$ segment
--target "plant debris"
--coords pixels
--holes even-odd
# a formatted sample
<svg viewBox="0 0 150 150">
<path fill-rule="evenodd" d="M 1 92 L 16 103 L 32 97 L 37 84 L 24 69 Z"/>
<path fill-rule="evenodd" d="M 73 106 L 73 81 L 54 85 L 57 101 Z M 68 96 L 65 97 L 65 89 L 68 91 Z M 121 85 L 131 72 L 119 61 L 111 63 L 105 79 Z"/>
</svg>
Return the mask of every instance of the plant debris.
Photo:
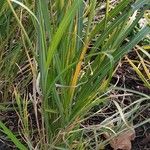
<svg viewBox="0 0 150 150">
<path fill-rule="evenodd" d="M 133 130 L 128 130 L 122 133 L 110 140 L 110 146 L 115 150 L 131 150 L 132 147 L 131 142 L 132 141 L 135 139 L 135 131 Z M 112 136 L 106 133 L 105 135 L 104 135 L 106 139 L 112 138 L 110 137 Z"/>
</svg>

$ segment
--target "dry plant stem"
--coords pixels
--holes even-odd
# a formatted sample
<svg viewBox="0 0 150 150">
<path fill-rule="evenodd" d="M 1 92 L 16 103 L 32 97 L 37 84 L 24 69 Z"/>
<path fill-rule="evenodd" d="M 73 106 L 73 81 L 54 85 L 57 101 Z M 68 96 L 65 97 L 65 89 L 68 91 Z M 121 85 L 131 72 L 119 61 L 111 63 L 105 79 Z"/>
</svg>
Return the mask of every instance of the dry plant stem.
<svg viewBox="0 0 150 150">
<path fill-rule="evenodd" d="M 24 37 L 24 35 L 21 31 L 21 35 L 25 50 L 27 56 L 30 66 L 32 72 L 33 80 L 32 78 L 33 91 L 33 100 L 31 95 L 29 95 L 31 100 L 32 100 L 34 108 L 35 115 L 36 121 L 36 123 L 38 131 L 40 138 L 40 139 L 44 139 L 42 138 L 43 136 L 41 134 L 39 122 L 38 110 L 37 106 L 38 102 L 37 103 L 38 99 L 36 96 L 37 91 L 36 90 L 36 77 L 37 79 L 36 71 L 37 69 L 35 60 L 34 58 L 32 63 L 31 58 L 27 49 L 26 44 Z M 22 20 L 21 18 L 20 20 Z M 21 17 L 22 19 L 22 16 Z"/>
<path fill-rule="evenodd" d="M 80 56 L 79 61 L 76 67 L 75 72 L 73 76 L 72 83 L 71 81 L 70 95 L 70 101 L 71 99 L 70 105 L 71 105 L 74 93 L 77 83 L 81 69 L 81 66 L 86 53 L 88 48 L 89 40 L 88 38 L 87 41 L 85 43 L 84 47 Z"/>
</svg>

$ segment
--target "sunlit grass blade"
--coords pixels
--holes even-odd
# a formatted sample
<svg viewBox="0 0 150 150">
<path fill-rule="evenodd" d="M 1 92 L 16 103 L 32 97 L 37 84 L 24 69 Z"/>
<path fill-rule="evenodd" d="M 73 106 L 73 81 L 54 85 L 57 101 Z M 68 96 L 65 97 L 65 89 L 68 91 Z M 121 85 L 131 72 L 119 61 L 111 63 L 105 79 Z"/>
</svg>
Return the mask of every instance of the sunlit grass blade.
<svg viewBox="0 0 150 150">
<path fill-rule="evenodd" d="M 0 120 L 0 127 L 2 130 L 4 134 L 6 134 L 9 139 L 11 139 L 11 140 L 16 146 L 18 148 L 21 150 L 28 150 L 28 148 L 19 141 L 20 140 L 16 138 L 16 137 L 11 130 L 8 129 L 5 125 L 6 124 L 3 124 Z"/>
</svg>

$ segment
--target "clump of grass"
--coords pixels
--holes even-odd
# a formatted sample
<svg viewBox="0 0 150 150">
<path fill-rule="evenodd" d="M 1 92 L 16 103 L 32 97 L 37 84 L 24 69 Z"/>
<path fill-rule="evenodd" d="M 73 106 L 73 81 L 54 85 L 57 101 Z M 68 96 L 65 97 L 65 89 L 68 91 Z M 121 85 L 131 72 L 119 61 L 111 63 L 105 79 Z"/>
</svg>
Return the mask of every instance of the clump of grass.
<svg viewBox="0 0 150 150">
<path fill-rule="evenodd" d="M 135 2 L 132 0 L 126 0 L 120 1 L 116 7 L 110 10 L 110 1 L 107 0 L 106 5 L 106 12 L 104 18 L 101 20 L 95 21 L 95 17 L 98 13 L 100 5 L 97 0 L 90 1 L 76 0 L 67 1 L 61 0 L 40 1 L 42 0 L 33 1 L 25 0 L 22 2 L 15 0 L 8 0 L 4 2 L 3 7 L 9 8 L 12 12 L 16 20 L 21 31 L 22 46 L 24 50 L 31 69 L 33 92 L 29 99 L 32 100 L 36 114 L 36 119 L 38 124 L 37 105 L 38 101 L 41 101 L 42 126 L 42 130 L 38 132 L 41 138 L 37 146 L 40 149 L 48 149 L 54 147 L 54 149 L 68 149 L 75 141 L 83 141 L 77 137 L 82 137 L 81 133 L 67 134 L 74 130 L 78 130 L 81 121 L 90 109 L 96 105 L 104 105 L 107 100 L 105 92 L 108 91 L 109 83 L 113 75 L 114 68 L 120 59 L 126 54 L 140 41 L 150 32 L 150 27 L 146 26 L 142 29 L 127 42 L 125 40 L 143 16 L 149 5 L 147 1 L 139 0 Z M 24 25 L 22 21 L 24 14 L 32 23 L 29 28 Z M 84 144 L 79 144 L 78 149 L 83 149 Z M 0 12 L 4 11 L 1 7 Z"/>
<path fill-rule="evenodd" d="M 24 47 L 24 43 L 23 36 L 21 28 L 17 24 L 12 12 L 8 5 L 8 3 L 4 0 L 0 1 L 0 73 L 0 79 L 1 77 L 0 86 L 1 94 L 0 94 L 2 98 L 0 101 L 3 102 L 8 102 L 10 99 L 13 89 L 14 84 L 19 88 L 21 93 L 25 93 L 26 89 L 27 89 L 30 82 L 31 82 L 32 76 L 30 75 L 31 71 L 27 57 L 25 51 L 26 47 Z M 30 22 L 26 23 L 25 18 L 27 17 L 26 13 L 22 19 L 22 8 L 17 8 L 17 11 L 19 15 L 21 23 L 22 22 L 24 22 L 24 26 L 25 26 L 28 33 L 29 34 L 30 34 L 33 27 L 34 26 L 28 26 L 28 23 L 31 23 Z M 18 6 L 14 6 L 15 9 Z M 32 36 L 29 37 L 32 39 Z"/>
</svg>

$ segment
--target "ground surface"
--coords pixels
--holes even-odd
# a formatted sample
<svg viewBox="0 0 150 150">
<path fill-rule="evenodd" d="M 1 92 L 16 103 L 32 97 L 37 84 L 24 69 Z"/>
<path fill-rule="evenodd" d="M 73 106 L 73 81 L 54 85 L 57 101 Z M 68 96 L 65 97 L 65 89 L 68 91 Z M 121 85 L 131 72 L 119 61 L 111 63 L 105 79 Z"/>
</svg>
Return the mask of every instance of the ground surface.
<svg viewBox="0 0 150 150">
<path fill-rule="evenodd" d="M 150 89 L 144 86 L 143 82 L 141 80 L 130 65 L 128 63 L 124 62 L 125 63 L 121 63 L 121 64 L 112 80 L 113 83 L 115 83 L 117 79 L 118 76 L 120 80 L 119 79 L 118 86 L 129 88 L 143 93 L 150 95 Z M 136 137 L 134 141 L 132 143 L 132 150 L 150 150 L 150 123 L 147 123 L 142 126 L 135 129 L 136 133 Z M 134 121 L 135 125 L 136 124 L 142 121 L 147 118 L 147 119 L 150 118 L 150 109 L 149 107 L 146 109 L 143 108 L 143 110 L 139 115 Z M 128 54 L 128 58 L 129 57 L 132 59 L 138 59 L 136 53 L 134 52 L 132 52 Z M 110 149 L 112 148 L 107 148 Z"/>
</svg>

